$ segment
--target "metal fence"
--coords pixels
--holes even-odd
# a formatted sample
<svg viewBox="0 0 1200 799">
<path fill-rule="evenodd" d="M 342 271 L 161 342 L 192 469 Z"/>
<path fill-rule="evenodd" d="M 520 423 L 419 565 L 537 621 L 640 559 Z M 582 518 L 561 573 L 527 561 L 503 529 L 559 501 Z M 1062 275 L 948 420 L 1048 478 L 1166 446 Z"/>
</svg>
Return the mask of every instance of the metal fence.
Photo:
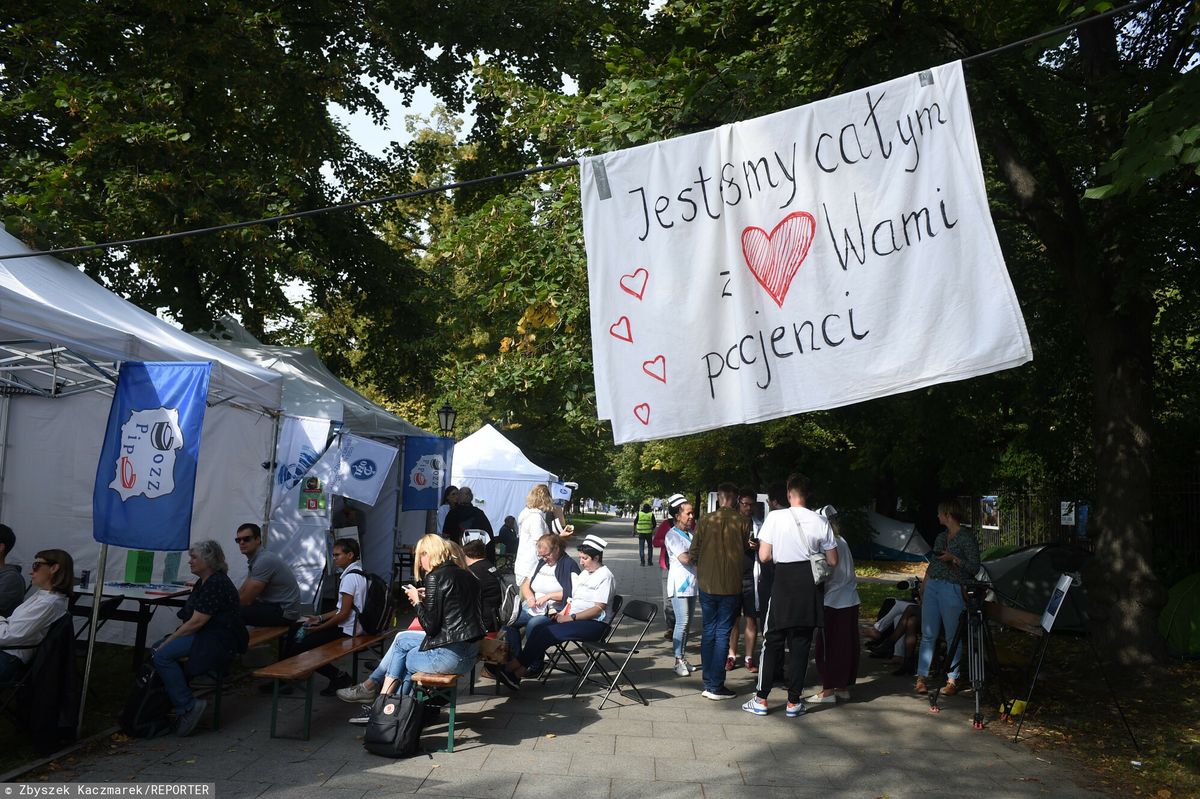
<svg viewBox="0 0 1200 799">
<path fill-rule="evenodd" d="M 1076 490 L 1049 490 L 1025 493 L 1001 492 L 992 496 L 961 497 L 960 501 L 970 512 L 972 529 L 977 530 L 982 549 L 1000 546 L 1018 548 L 1034 544 L 1055 542 L 1070 543 L 1092 551 L 1095 533 L 1094 520 L 1090 519 L 1092 489 Z M 1160 566 L 1169 561 L 1173 571 L 1200 569 L 1200 473 L 1183 478 L 1161 483 L 1155 488 L 1152 526 L 1156 559 Z"/>
</svg>

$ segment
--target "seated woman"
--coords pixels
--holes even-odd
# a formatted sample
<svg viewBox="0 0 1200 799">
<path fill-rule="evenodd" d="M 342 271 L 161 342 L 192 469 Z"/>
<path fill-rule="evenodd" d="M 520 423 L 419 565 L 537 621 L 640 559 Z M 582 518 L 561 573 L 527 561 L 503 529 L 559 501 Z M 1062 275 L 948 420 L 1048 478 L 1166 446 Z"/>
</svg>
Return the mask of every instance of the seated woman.
<svg viewBox="0 0 1200 799">
<path fill-rule="evenodd" d="M 400 693 L 411 693 L 411 675 L 417 672 L 444 674 L 466 674 L 472 669 L 477 658 L 479 642 L 485 634 L 482 616 L 479 580 L 464 567 L 461 547 L 434 533 L 419 539 L 414 551 L 414 572 L 423 584 L 421 588 L 406 586 L 405 593 L 416 609 L 423 631 L 406 631 L 398 634 L 372 677 L 351 690 L 362 695 L 353 698 L 350 692 L 338 693 L 345 701 L 363 701 L 367 695 L 376 694 L 376 674 L 383 671 L 382 693 L 395 693 L 398 684 Z M 361 715 L 350 719 L 351 723 L 366 723 Z M 369 719 L 369 706 L 364 709 Z"/>
<path fill-rule="evenodd" d="M 611 605 L 615 590 L 615 579 L 611 571 L 603 565 L 603 552 L 607 545 L 606 540 L 589 533 L 579 545 L 579 561 L 582 571 L 574 575 L 570 600 L 555 616 L 554 623 L 542 624 L 529 635 L 519 658 L 511 659 L 504 668 L 496 671 L 497 678 L 511 688 L 519 688 L 520 679 L 542 663 L 547 650 L 557 644 L 567 641 L 597 641 L 603 638 L 608 628 L 607 608 Z"/>
<path fill-rule="evenodd" d="M 52 624 L 66 613 L 74 583 L 73 560 L 69 553 L 59 549 L 39 550 L 31 564 L 31 582 L 36 591 L 19 604 L 8 617 L 0 617 L 0 682 L 9 682 L 19 677 L 33 657 L 35 647 L 42 642 Z"/>
<path fill-rule="evenodd" d="M 580 573 L 580 565 L 566 553 L 562 538 L 554 534 L 547 534 L 540 537 L 537 543 L 538 562 L 530 576 L 521 583 L 522 608 L 514 624 L 505 628 L 504 632 L 512 657 L 518 657 L 521 651 L 522 628 L 527 639 L 542 624 L 552 621 L 555 613 L 570 599 L 573 575 Z M 484 669 L 494 677 L 494 671 L 489 668 Z"/>
<path fill-rule="evenodd" d="M 241 622 L 239 593 L 227 574 L 228 568 L 221 546 L 213 540 L 199 541 L 188 550 L 190 569 L 198 578 L 178 616 L 183 622 L 176 630 L 153 646 L 153 664 L 161 677 L 167 694 L 176 710 L 178 722 L 175 734 L 185 738 L 193 733 L 207 705 L 206 700 L 194 698 L 188 686 L 187 677 L 214 670 L 225 671 L 239 649 L 244 650 L 245 629 Z M 186 675 L 181 660 L 187 658 Z"/>
</svg>

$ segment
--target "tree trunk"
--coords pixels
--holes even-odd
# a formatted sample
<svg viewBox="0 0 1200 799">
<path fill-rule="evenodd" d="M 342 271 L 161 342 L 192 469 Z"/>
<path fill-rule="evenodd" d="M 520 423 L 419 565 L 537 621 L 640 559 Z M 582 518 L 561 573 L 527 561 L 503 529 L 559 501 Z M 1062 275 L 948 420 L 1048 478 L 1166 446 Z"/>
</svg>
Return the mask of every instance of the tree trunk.
<svg viewBox="0 0 1200 799">
<path fill-rule="evenodd" d="M 1161 660 L 1166 653 L 1156 622 L 1167 597 L 1152 570 L 1153 541 L 1151 525 L 1153 501 L 1151 427 L 1152 419 L 1152 303 L 1128 299 L 1118 311 L 1112 297 L 1095 296 L 1095 307 L 1085 308 L 1085 337 L 1092 362 L 1094 451 L 1096 459 L 1095 554 L 1085 571 L 1091 631 L 1110 662 L 1123 667 L 1141 666 Z"/>
</svg>

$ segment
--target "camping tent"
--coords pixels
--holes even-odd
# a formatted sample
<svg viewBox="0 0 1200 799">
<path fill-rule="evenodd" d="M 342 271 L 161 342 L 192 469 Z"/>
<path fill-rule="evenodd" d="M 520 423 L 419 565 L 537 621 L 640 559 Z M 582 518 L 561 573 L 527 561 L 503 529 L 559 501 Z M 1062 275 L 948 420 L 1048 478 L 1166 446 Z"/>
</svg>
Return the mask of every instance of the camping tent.
<svg viewBox="0 0 1200 799">
<path fill-rule="evenodd" d="M 1184 578 L 1170 589 L 1167 603 L 1160 616 L 1159 628 L 1167 643 L 1169 652 L 1173 655 L 1187 657 L 1200 657 L 1200 572 Z"/>
<path fill-rule="evenodd" d="M 14 528 L 18 541 L 9 563 L 27 564 L 38 549 L 57 546 L 73 553 L 77 570 L 97 569 L 98 549 L 92 537 L 92 492 L 117 369 L 121 361 L 211 361 L 209 402 L 201 443 L 193 516 L 194 536 L 228 542 L 238 522 L 263 519 L 269 484 L 262 463 L 270 460 L 275 424 L 270 415 L 280 407 L 280 376 L 193 337 L 113 294 L 69 264 L 44 256 L 0 261 L 0 444 L 0 520 Z M 124 579 L 128 550 L 109 547 L 108 578 Z M 0 228 L 0 255 L 30 252 L 18 240 Z M 100 637 L 131 638 L 126 625 L 106 625 Z M 158 582 L 169 567 L 165 554 L 158 554 L 151 578 Z M 244 559 L 230 558 L 231 576 L 237 581 L 245 572 Z M 179 577 L 188 577 L 185 562 Z"/>
<path fill-rule="evenodd" d="M 852 553 L 857 560 L 923 561 L 930 548 L 922 535 L 916 531 L 915 524 L 895 520 L 872 511 L 866 511 L 866 517 L 872 531 L 872 538 L 869 543 L 855 547 Z"/>
<path fill-rule="evenodd" d="M 452 465 L 451 484 L 461 487 L 470 487 L 475 496 L 475 502 L 486 514 L 494 529 L 498 531 L 507 515 L 517 515 L 524 508 L 527 494 L 534 485 L 557 481 L 557 476 L 532 462 L 511 442 L 491 425 L 486 424 L 477 431 L 455 445 Z"/>
<path fill-rule="evenodd" d="M 1024 548 L 1002 557 L 983 562 L 982 566 L 995 590 L 996 598 L 1004 604 L 1041 615 L 1045 609 L 1060 576 L 1064 573 L 1079 573 L 1090 556 L 1087 551 L 1063 544 L 1041 544 Z M 1085 589 L 1081 585 L 1073 587 L 1054 624 L 1054 631 L 1085 631 L 1087 602 Z"/>
<path fill-rule="evenodd" d="M 296 417 L 328 420 L 339 424 L 339 429 L 401 448 L 407 436 L 431 436 L 352 390 L 331 373 L 312 349 L 262 345 L 231 320 L 222 320 L 222 326 L 233 335 L 231 339 L 215 339 L 211 342 L 241 358 L 282 375 L 282 407 L 285 414 Z M 396 544 L 414 544 L 426 528 L 425 511 L 401 511 L 398 483 L 401 458 L 396 459 L 379 499 L 365 511 L 360 538 L 364 569 L 377 574 L 391 575 Z M 297 496 L 275 497 L 269 528 L 268 547 L 277 552 L 297 569 L 305 599 L 311 597 L 325 562 L 325 535 L 330 519 L 301 516 L 297 507 L 298 485 L 289 492 Z"/>
</svg>

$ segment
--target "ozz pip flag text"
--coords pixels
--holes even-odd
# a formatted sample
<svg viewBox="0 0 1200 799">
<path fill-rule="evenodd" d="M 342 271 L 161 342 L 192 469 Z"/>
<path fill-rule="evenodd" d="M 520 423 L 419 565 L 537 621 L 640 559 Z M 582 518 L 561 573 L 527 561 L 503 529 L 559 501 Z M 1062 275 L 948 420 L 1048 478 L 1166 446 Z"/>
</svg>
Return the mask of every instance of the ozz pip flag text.
<svg viewBox="0 0 1200 799">
<path fill-rule="evenodd" d="M 596 388 L 600 418 L 612 420 L 615 442 L 656 439 L 839 406 L 1013 367 L 1032 360 L 1029 339 L 992 225 L 961 66 L 954 63 L 805 106 L 698 134 L 585 159 L 580 164 Z"/>
</svg>

